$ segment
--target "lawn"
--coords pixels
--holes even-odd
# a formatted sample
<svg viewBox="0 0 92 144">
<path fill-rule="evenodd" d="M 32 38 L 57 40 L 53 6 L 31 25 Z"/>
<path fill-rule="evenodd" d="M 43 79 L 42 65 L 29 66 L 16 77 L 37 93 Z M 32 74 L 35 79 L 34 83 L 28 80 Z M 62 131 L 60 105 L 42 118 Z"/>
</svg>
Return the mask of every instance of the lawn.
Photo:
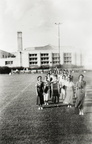
<svg viewBox="0 0 92 144">
<path fill-rule="evenodd" d="M 74 108 L 69 109 L 68 110 L 66 106 L 62 107 L 52 107 L 46 108 L 41 111 L 38 111 L 36 104 L 35 85 L 38 74 L 16 74 L 11 76 L 7 75 L 0 75 L 0 112 L 1 110 L 0 117 L 0 144 L 78 144 L 87 144 L 87 143 L 91 144 L 92 138 L 91 139 L 92 132 L 92 128 L 91 121 L 88 121 L 88 115 L 84 118 L 79 116 L 75 111 Z M 85 73 L 85 81 L 86 79 L 88 85 L 92 85 L 91 80 L 92 80 L 91 75 L 91 73 Z M 74 74 L 74 83 L 75 83 L 79 74 L 78 73 Z M 44 78 L 45 74 L 40 74 Z"/>
</svg>

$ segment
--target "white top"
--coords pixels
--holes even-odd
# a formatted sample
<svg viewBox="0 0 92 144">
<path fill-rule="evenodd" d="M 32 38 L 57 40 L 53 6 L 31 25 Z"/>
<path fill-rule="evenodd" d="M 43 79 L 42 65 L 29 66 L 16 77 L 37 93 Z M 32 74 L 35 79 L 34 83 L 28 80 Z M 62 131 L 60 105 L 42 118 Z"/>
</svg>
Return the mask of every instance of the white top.
<svg viewBox="0 0 92 144">
<path fill-rule="evenodd" d="M 72 89 L 74 87 L 74 83 L 72 82 L 67 81 L 66 86 L 67 88 Z"/>
<path fill-rule="evenodd" d="M 60 75 L 59 79 L 59 83 L 63 83 L 62 82 L 63 78 L 62 80 L 62 75 Z"/>
</svg>

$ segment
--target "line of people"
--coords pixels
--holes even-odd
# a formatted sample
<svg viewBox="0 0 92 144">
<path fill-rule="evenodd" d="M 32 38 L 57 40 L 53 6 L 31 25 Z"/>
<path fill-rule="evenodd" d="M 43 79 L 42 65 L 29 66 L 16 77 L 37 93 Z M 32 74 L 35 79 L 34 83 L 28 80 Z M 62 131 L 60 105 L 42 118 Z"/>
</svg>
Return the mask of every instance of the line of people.
<svg viewBox="0 0 92 144">
<path fill-rule="evenodd" d="M 84 100 L 86 93 L 86 89 L 85 91 L 86 86 L 86 82 L 82 79 L 85 77 L 81 74 L 80 76 L 79 74 L 78 80 L 75 85 L 73 81 L 73 77 L 70 73 L 69 71 L 59 71 L 59 73 L 53 72 L 50 71 L 47 75 L 46 75 L 44 80 L 42 80 L 42 76 L 38 76 L 37 79 L 36 87 L 37 103 L 38 107 L 39 105 L 38 110 L 43 109 L 43 105 L 48 105 L 49 103 L 49 99 L 52 100 L 52 103 L 56 103 L 58 105 L 59 102 L 62 98 L 62 102 L 70 107 L 74 105 L 73 98 L 76 97 L 75 107 L 79 109 L 79 115 L 83 115 L 84 114 L 83 111 L 83 106 Z M 75 89 L 76 87 L 76 91 Z"/>
</svg>

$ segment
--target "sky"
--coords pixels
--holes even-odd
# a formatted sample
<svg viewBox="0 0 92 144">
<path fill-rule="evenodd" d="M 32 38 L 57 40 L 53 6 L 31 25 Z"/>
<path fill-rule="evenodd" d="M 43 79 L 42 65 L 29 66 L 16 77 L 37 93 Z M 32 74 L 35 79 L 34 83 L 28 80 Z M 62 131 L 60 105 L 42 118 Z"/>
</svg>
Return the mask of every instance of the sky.
<svg viewBox="0 0 92 144">
<path fill-rule="evenodd" d="M 17 33 L 18 31 L 22 31 L 23 39 L 23 48 L 31 47 L 36 46 L 42 46 L 50 44 L 56 46 L 58 45 L 58 29 L 57 25 L 54 24 L 56 23 L 61 23 L 60 28 L 60 45 L 63 46 L 71 46 L 78 50 L 78 51 L 82 51 L 85 57 L 84 60 L 85 65 L 90 66 L 88 67 L 92 66 L 91 62 L 92 60 L 92 0 L 0 0 L 0 49 L 6 51 L 13 52 L 17 51 Z"/>
</svg>

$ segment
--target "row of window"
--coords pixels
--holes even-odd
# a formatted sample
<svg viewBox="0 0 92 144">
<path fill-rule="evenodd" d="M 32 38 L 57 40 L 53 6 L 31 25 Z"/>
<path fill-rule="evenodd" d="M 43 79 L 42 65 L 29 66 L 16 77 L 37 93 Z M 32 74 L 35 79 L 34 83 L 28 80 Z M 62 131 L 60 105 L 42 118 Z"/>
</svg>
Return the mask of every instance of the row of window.
<svg viewBox="0 0 92 144">
<path fill-rule="evenodd" d="M 40 63 L 42 64 L 49 64 L 49 61 L 44 61 L 42 62 Z"/>
<path fill-rule="evenodd" d="M 52 58 L 53 61 L 58 60 L 60 59 L 57 57 L 54 58 Z M 49 58 L 47 57 L 45 58 L 41 58 L 41 60 L 49 60 Z M 35 60 L 37 60 L 37 58 L 29 58 L 30 61 Z M 64 60 L 71 60 L 71 58 L 64 58 Z"/>
<path fill-rule="evenodd" d="M 42 53 L 44 54 L 41 54 L 41 56 L 48 56 L 50 54 L 46 53 Z"/>
<path fill-rule="evenodd" d="M 29 58 L 29 60 L 37 60 L 37 58 Z"/>
<path fill-rule="evenodd" d="M 49 60 L 49 57 L 44 57 L 46 58 L 41 58 L 41 60 Z"/>
<path fill-rule="evenodd" d="M 72 58 L 71 53 L 65 53 L 64 52 L 63 57 L 64 64 L 71 64 L 72 62 Z M 49 64 L 49 54 L 47 53 L 41 53 L 40 57 L 41 55 L 41 64 Z M 55 64 L 59 64 L 59 53 L 52 53 L 52 63 Z M 30 62 L 31 60 L 30 64 L 37 64 L 37 60 L 36 62 L 37 58 L 37 57 L 34 58 L 30 57 L 32 58 L 29 57 Z M 29 54 L 29 56 L 37 56 L 37 54 Z"/>
<path fill-rule="evenodd" d="M 65 58 L 65 56 L 69 56 L 68 57 L 70 56 L 71 58 L 71 53 L 65 53 L 63 54 Z M 49 53 L 41 53 L 41 56 L 49 56 Z M 59 56 L 59 53 L 52 53 L 52 56 Z M 37 54 L 29 54 L 29 56 L 37 56 Z"/>
<path fill-rule="evenodd" d="M 64 60 L 71 60 L 71 57 L 64 57 Z"/>
<path fill-rule="evenodd" d="M 41 54 L 41 57 L 45 57 L 49 58 L 49 54 L 47 53 L 43 54 Z M 57 53 L 53 53 L 52 56 L 52 58 L 57 57 L 59 57 L 59 54 Z M 37 57 L 37 54 L 29 54 L 29 57 Z"/>
<path fill-rule="evenodd" d="M 13 64 L 13 61 L 5 61 L 5 65 L 9 65 Z"/>
<path fill-rule="evenodd" d="M 64 64 L 71 64 L 71 60 L 72 58 L 71 53 L 65 53 L 63 54 Z"/>
<path fill-rule="evenodd" d="M 71 58 L 71 53 L 64 53 L 64 58 L 66 56 L 70 56 Z"/>
<path fill-rule="evenodd" d="M 53 64 L 59 64 L 59 61 L 54 61 Z"/>
<path fill-rule="evenodd" d="M 29 64 L 33 65 L 37 64 L 37 60 L 36 62 L 31 61 L 33 62 L 29 62 Z M 44 61 L 42 62 L 40 63 L 42 64 L 49 64 L 49 61 Z M 71 64 L 71 61 L 64 61 L 64 64 Z M 52 64 L 59 64 L 59 61 L 53 61 Z"/>
<path fill-rule="evenodd" d="M 12 55 L 2 55 L 2 58 L 14 58 L 16 56 Z"/>
<path fill-rule="evenodd" d="M 71 61 L 64 61 L 64 64 L 71 64 Z"/>
<path fill-rule="evenodd" d="M 30 62 L 29 64 L 33 65 L 38 63 L 36 62 Z"/>
<path fill-rule="evenodd" d="M 59 60 L 59 57 L 56 57 L 51 59 L 54 61 L 55 60 Z"/>
<path fill-rule="evenodd" d="M 52 56 L 59 56 L 59 53 L 52 53 Z"/>
<path fill-rule="evenodd" d="M 29 54 L 29 57 L 33 57 L 38 55 L 37 54 Z"/>
</svg>

